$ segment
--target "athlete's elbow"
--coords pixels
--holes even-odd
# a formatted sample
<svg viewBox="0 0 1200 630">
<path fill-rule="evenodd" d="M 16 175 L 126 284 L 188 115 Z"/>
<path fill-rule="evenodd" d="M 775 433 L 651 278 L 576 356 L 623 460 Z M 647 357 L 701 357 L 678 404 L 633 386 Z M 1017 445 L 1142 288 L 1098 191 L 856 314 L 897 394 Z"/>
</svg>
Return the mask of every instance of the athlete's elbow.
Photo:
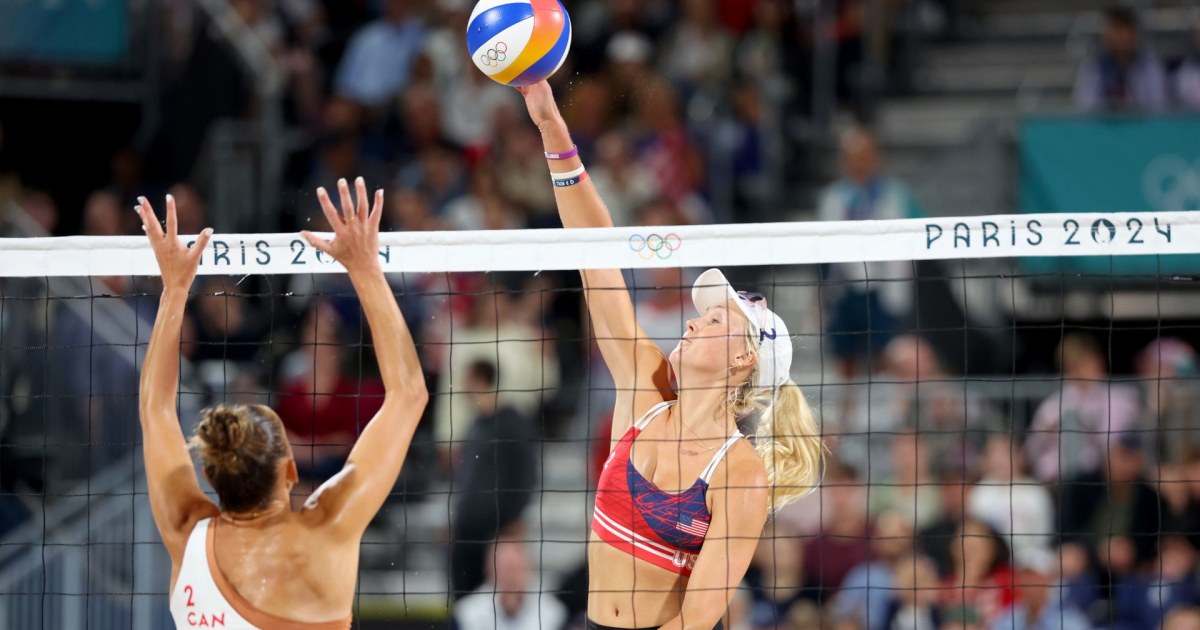
<svg viewBox="0 0 1200 630">
<path fill-rule="evenodd" d="M 175 410 L 173 405 L 163 397 L 158 395 L 142 395 L 139 401 L 139 417 L 142 423 L 146 423 L 154 418 L 173 414 Z"/>
<path fill-rule="evenodd" d="M 423 412 L 427 405 L 430 397 L 423 379 L 418 382 L 407 382 L 395 387 L 387 388 L 386 401 L 394 401 L 405 408 Z"/>
<path fill-rule="evenodd" d="M 428 391 L 425 387 L 420 387 L 412 392 L 411 403 L 415 409 L 419 409 L 422 414 L 424 412 L 428 404 L 430 397 Z"/>
</svg>

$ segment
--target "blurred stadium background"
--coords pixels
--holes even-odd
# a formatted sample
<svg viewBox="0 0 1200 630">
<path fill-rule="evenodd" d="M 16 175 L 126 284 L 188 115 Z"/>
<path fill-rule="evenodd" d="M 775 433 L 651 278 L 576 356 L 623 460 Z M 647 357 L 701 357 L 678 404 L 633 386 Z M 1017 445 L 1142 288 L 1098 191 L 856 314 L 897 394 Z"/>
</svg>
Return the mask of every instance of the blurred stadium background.
<svg viewBox="0 0 1200 630">
<path fill-rule="evenodd" d="M 882 628 L 878 612 L 911 605 L 930 612 L 931 628 L 987 628 L 1033 600 L 1004 586 L 1006 571 L 1051 575 L 1065 587 L 1052 604 L 1079 613 L 1091 627 L 1155 628 L 1172 613 L 1173 628 L 1200 628 L 1197 548 L 1200 541 L 1200 416 L 1196 408 L 1197 260 L 1025 259 L 1017 274 L 1000 262 L 947 260 L 908 265 L 920 285 L 859 283 L 836 266 L 731 270 L 733 277 L 768 287 L 798 336 L 796 378 L 820 410 L 833 452 L 825 487 L 776 520 L 735 607 L 746 628 Z M 1065 212 L 1200 210 L 1200 8 L 1185 0 L 1134 1 L 1117 10 L 1091 0 L 571 0 L 573 51 L 552 83 L 590 171 L 620 225 L 667 225 Z M 386 229 L 404 231 L 557 227 L 539 139 L 515 91 L 492 84 L 467 64 L 463 34 L 471 0 L 0 0 L 0 237 L 140 234 L 131 208 L 137 195 L 179 198 L 184 232 L 288 232 L 320 224 L 313 188 L 358 175 L 389 190 Z M 482 567 L 451 576 L 450 558 L 475 558 L 455 540 L 488 539 L 515 525 L 536 543 L 506 578 L 577 616 L 584 606 L 582 548 L 596 459 L 588 440 L 603 434 L 608 408 L 602 367 L 586 339 L 576 273 L 395 275 L 392 279 L 419 342 L 434 399 L 395 494 L 364 543 L 357 627 L 443 627 L 454 612 L 450 583 L 468 591 L 480 585 Z M 135 426 L 136 375 L 157 299 L 153 278 L 0 278 L 0 613 L 51 606 L 40 627 L 144 627 L 134 620 L 163 618 L 166 568 L 145 506 Z M 184 422 L 216 400 L 270 400 L 302 443 L 345 443 L 378 394 L 356 306 L 342 278 L 294 276 L 201 279 L 186 328 Z M 690 286 L 688 270 L 635 274 L 635 298 L 650 333 L 668 340 L 679 333 L 684 293 L 650 288 Z M 926 583 L 979 584 L 945 602 L 856 587 Z M 463 513 L 457 503 L 500 470 L 504 492 L 482 513 Z M 308 448 L 311 477 L 320 479 L 345 451 L 337 446 Z M 500 401 L 454 393 L 498 388 Z M 866 304 L 873 323 L 855 318 L 855 304 Z M 488 447 L 532 435 L 516 449 Z"/>
</svg>

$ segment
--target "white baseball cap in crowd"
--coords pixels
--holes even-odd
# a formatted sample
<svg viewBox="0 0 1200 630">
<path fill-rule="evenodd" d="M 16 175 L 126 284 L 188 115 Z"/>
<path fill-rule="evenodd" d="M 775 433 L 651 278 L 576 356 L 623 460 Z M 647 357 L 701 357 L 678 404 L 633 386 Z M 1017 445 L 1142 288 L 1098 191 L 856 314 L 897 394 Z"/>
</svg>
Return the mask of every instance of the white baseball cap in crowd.
<svg viewBox="0 0 1200 630">
<path fill-rule="evenodd" d="M 1044 575 L 1051 575 L 1056 567 L 1057 561 L 1053 552 L 1045 548 L 1030 545 L 1026 545 L 1017 549 L 1014 555 L 1014 563 L 1017 568 Z"/>
<path fill-rule="evenodd" d="M 702 273 L 693 284 L 692 299 L 697 310 L 702 313 L 715 306 L 722 305 L 729 301 L 735 302 L 751 323 L 758 346 L 758 357 L 759 367 L 757 387 L 769 389 L 783 385 L 789 380 L 793 350 L 789 333 L 783 320 L 767 307 L 766 298 L 760 294 L 735 291 L 720 270 L 713 268 Z"/>
</svg>

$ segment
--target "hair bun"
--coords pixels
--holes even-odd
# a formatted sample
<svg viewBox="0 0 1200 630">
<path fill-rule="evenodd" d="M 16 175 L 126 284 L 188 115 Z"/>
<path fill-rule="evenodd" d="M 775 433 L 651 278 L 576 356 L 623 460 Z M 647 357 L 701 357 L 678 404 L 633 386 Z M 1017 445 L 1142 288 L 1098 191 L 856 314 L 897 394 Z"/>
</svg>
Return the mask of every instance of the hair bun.
<svg viewBox="0 0 1200 630">
<path fill-rule="evenodd" d="M 200 456 L 204 474 L 220 498 L 222 510 L 238 512 L 257 508 L 270 498 L 278 477 L 278 462 L 289 455 L 285 430 L 278 416 L 265 405 L 220 405 L 204 410 L 189 444 Z"/>
<path fill-rule="evenodd" d="M 196 429 L 196 435 L 199 439 L 203 458 L 220 468 L 233 473 L 240 472 L 243 467 L 241 456 L 246 448 L 255 429 L 248 414 L 225 405 L 219 405 L 205 411 L 201 421 Z"/>
</svg>

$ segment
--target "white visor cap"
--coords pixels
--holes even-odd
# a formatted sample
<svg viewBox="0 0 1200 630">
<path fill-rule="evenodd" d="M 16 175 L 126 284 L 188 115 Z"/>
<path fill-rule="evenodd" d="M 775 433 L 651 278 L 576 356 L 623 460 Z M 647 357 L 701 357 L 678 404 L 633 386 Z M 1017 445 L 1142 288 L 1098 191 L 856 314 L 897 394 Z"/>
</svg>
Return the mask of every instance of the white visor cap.
<svg viewBox="0 0 1200 630">
<path fill-rule="evenodd" d="M 693 285 L 692 298 L 694 306 L 702 314 L 715 306 L 723 305 L 730 301 L 736 303 L 751 324 L 758 347 L 758 388 L 773 389 L 789 381 L 793 350 L 789 333 L 783 320 L 767 307 L 766 299 L 762 295 L 735 291 L 720 270 L 714 268 L 706 271 L 699 276 Z"/>
</svg>

